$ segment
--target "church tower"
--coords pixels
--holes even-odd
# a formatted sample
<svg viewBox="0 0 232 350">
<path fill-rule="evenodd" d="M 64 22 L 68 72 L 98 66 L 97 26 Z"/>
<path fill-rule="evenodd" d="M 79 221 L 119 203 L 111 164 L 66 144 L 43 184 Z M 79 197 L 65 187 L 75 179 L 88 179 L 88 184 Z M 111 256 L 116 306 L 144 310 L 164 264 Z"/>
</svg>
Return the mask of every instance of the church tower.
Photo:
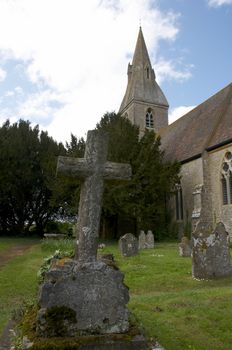
<svg viewBox="0 0 232 350">
<path fill-rule="evenodd" d="M 141 27 L 140 27 L 137 41 L 132 63 L 128 65 L 128 82 L 126 92 L 120 107 L 119 112 L 122 116 L 126 117 L 130 120 L 132 124 L 138 125 L 141 133 L 143 133 L 145 129 L 153 130 L 156 132 L 160 128 L 168 125 L 168 108 L 169 106 L 166 98 L 156 81 L 155 73 L 152 67 L 144 39 Z"/>
</svg>

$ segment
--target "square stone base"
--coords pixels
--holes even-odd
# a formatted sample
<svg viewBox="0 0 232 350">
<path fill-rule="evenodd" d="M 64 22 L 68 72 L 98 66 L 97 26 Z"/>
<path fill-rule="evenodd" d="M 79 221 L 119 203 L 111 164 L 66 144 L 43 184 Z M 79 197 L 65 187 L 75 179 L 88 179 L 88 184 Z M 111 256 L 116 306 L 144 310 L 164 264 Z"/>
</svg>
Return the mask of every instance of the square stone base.
<svg viewBox="0 0 232 350">
<path fill-rule="evenodd" d="M 86 336 L 82 336 L 75 338 L 37 338 L 34 342 L 30 350 L 44 350 L 42 349 L 51 350 L 108 350 L 149 350 L 148 344 L 147 344 L 143 335 L 139 334 L 132 336 L 128 333 L 124 334 L 120 334 L 101 336 L 103 335 Z"/>
</svg>

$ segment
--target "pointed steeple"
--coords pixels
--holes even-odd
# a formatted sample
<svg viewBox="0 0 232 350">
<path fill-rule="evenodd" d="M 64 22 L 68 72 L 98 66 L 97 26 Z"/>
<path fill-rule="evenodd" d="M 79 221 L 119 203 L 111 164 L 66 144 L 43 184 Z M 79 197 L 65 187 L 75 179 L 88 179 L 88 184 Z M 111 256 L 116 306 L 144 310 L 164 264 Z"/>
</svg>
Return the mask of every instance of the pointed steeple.
<svg viewBox="0 0 232 350">
<path fill-rule="evenodd" d="M 137 67 L 145 68 L 147 66 L 151 67 L 150 59 L 148 53 L 146 45 L 144 39 L 142 28 L 140 27 L 134 54 L 132 64 L 132 66 Z"/>
<path fill-rule="evenodd" d="M 119 112 L 130 119 L 132 123 L 138 125 L 140 129 L 142 133 L 146 127 L 157 130 L 161 127 L 168 125 L 168 103 L 166 98 L 156 81 L 155 73 L 152 67 L 143 35 L 142 28 L 140 27 L 132 63 L 128 65 L 128 83 L 125 95 L 121 104 Z M 152 122 L 147 122 L 150 117 L 146 117 L 148 111 L 152 117 Z"/>
</svg>

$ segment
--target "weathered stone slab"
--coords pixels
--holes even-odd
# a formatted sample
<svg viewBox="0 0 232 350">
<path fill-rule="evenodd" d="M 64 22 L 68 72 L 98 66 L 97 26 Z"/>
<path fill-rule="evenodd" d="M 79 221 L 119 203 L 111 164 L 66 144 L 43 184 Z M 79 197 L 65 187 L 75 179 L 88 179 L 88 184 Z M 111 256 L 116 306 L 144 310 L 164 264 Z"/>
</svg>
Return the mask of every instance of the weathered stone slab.
<svg viewBox="0 0 232 350">
<path fill-rule="evenodd" d="M 146 235 L 144 231 L 142 230 L 141 229 L 139 236 L 139 244 L 138 242 L 139 246 L 139 250 L 147 248 L 146 247 Z"/>
<path fill-rule="evenodd" d="M 62 265 L 62 262 L 57 263 L 46 275 L 44 284 L 41 287 L 39 294 L 39 309 L 37 327 L 37 332 L 38 336 L 48 337 L 55 336 L 75 336 L 81 334 L 101 334 L 127 332 L 129 326 L 128 319 L 128 312 L 126 305 L 129 300 L 128 288 L 123 283 L 124 275 L 120 271 L 115 269 L 100 261 L 93 263 L 80 264 L 76 261 L 72 261 L 67 264 Z"/>
<path fill-rule="evenodd" d="M 232 274 L 230 259 L 228 236 L 223 223 L 218 223 L 215 228 L 213 232 L 205 227 L 203 224 L 199 223 L 196 228 L 193 234 L 193 260 L 192 271 L 193 277 L 201 279 L 205 279 L 210 278 L 227 276 Z"/>
<path fill-rule="evenodd" d="M 74 350 L 147 350 L 151 348 L 147 343 L 144 337 L 138 329 L 133 329 L 127 333 L 122 334 L 102 335 L 93 335 L 74 337 L 70 338 L 66 337 L 65 339 L 61 338 L 39 338 L 32 343 L 37 350 L 41 349 L 48 348 L 53 350 L 68 349 L 70 348 Z M 26 347 L 22 350 L 29 349 L 29 347 Z M 30 342 L 29 338 L 27 342 Z M 153 349 L 157 349 L 156 347 Z"/>
<path fill-rule="evenodd" d="M 189 239 L 185 236 L 183 236 L 181 240 L 181 243 L 179 245 L 179 255 L 183 257 L 191 257 L 192 251 Z"/>
<path fill-rule="evenodd" d="M 154 236 L 151 230 L 148 230 L 146 238 L 146 248 L 149 249 L 153 249 L 154 247 Z"/>
<path fill-rule="evenodd" d="M 128 257 L 133 256 L 138 254 L 138 240 L 133 234 L 129 233 L 127 233 L 119 239 L 119 249 L 121 253 L 123 256 Z"/>
</svg>

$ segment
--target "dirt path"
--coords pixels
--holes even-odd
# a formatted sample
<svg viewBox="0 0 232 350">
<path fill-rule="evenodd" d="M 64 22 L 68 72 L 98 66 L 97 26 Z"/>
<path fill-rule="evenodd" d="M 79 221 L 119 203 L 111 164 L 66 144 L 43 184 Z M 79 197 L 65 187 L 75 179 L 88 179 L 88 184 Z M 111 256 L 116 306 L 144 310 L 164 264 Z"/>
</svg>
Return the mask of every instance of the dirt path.
<svg viewBox="0 0 232 350">
<path fill-rule="evenodd" d="M 23 244 L 19 244 L 7 249 L 8 250 L 2 251 L 0 251 L 0 268 L 1 268 L 6 265 L 9 261 L 16 257 L 23 255 L 25 252 L 26 251 L 32 247 L 36 243 L 27 243 Z"/>
</svg>

